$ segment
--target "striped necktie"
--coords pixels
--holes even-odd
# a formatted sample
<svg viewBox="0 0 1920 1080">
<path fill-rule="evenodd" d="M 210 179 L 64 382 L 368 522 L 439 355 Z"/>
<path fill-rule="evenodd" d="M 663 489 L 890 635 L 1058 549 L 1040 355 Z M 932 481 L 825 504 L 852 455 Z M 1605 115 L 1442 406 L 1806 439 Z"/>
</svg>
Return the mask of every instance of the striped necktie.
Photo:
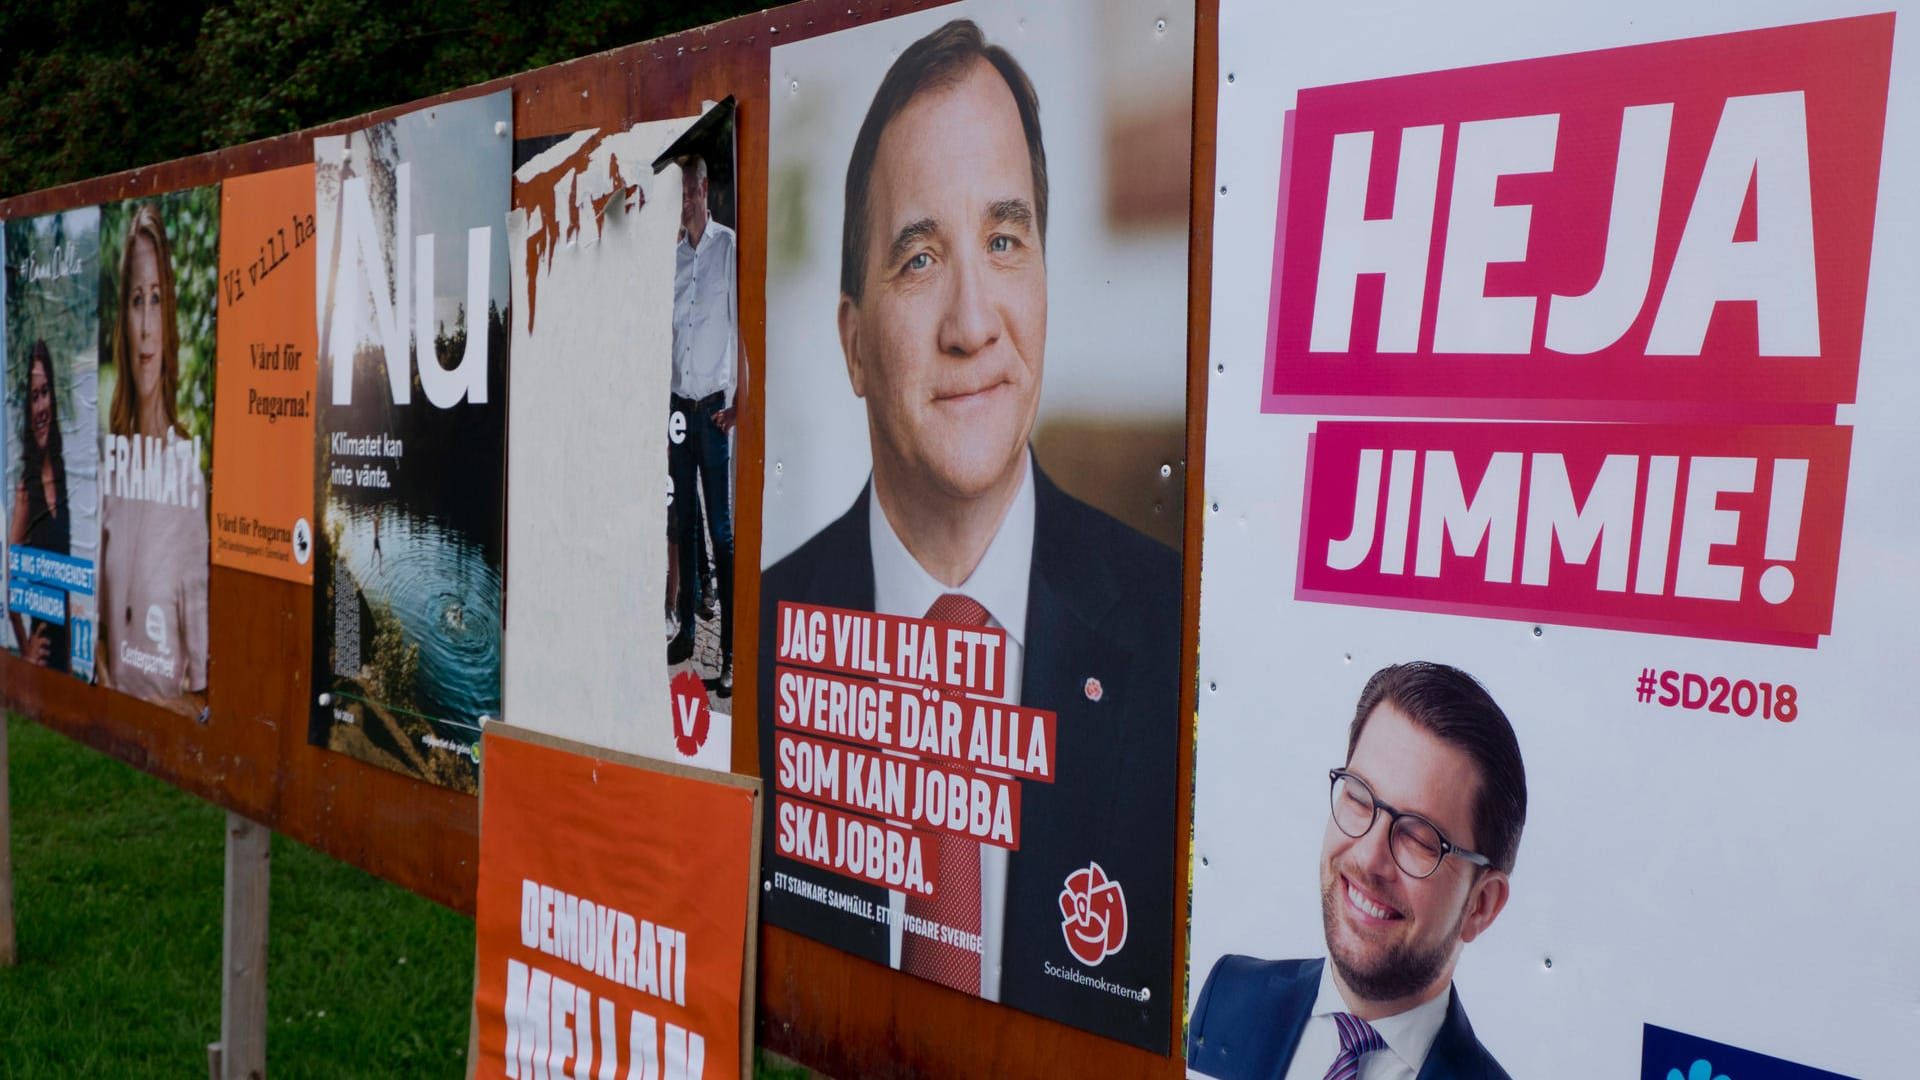
<svg viewBox="0 0 1920 1080">
<path fill-rule="evenodd" d="M 905 903 L 905 915 L 977 936 L 981 930 L 980 843 L 975 839 L 942 831 L 935 836 L 937 896 L 929 898 L 909 893 Z M 981 953 L 957 944 L 924 936 L 909 929 L 902 934 L 901 969 L 977 997 L 981 988 Z M 990 615 L 983 605 L 961 594 L 951 593 L 939 597 L 924 616 L 931 621 L 977 626 L 988 625 Z"/>
<path fill-rule="evenodd" d="M 1365 1021 L 1348 1013 L 1335 1013 L 1331 1015 L 1339 1030 L 1341 1046 L 1340 1052 L 1325 1075 L 1324 1080 L 1354 1080 L 1358 1076 L 1361 1058 L 1367 1053 L 1387 1049 L 1387 1044 L 1378 1031 Z"/>
</svg>

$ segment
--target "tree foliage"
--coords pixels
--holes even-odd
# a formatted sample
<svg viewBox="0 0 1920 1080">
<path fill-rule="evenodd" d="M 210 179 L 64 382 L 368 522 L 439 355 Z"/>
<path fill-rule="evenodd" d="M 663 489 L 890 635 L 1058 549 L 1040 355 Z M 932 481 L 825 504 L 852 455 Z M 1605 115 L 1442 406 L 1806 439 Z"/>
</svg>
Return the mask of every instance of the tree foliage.
<svg viewBox="0 0 1920 1080">
<path fill-rule="evenodd" d="M 44 0 L 0 7 L 0 197 L 264 138 L 719 20 L 763 6 L 746 0 L 217 0 Z"/>
</svg>

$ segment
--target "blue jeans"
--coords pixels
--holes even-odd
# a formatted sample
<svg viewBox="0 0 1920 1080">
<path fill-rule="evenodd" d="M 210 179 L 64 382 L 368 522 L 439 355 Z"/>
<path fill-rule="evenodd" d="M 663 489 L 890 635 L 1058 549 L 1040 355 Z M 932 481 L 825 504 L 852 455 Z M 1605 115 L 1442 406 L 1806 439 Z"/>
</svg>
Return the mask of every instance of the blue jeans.
<svg viewBox="0 0 1920 1080">
<path fill-rule="evenodd" d="M 719 391 L 697 401 L 672 394 L 671 409 L 684 415 L 687 421 L 683 442 L 669 445 L 670 472 L 674 486 L 675 512 L 673 516 L 679 561 L 679 583 L 675 605 L 681 634 L 690 637 L 693 632 L 697 595 L 705 570 L 701 556 L 702 517 L 711 538 L 713 560 L 718 581 L 723 667 L 730 666 L 733 650 L 733 534 L 731 518 L 731 485 L 729 437 L 714 418 L 725 405 L 725 393 Z"/>
</svg>

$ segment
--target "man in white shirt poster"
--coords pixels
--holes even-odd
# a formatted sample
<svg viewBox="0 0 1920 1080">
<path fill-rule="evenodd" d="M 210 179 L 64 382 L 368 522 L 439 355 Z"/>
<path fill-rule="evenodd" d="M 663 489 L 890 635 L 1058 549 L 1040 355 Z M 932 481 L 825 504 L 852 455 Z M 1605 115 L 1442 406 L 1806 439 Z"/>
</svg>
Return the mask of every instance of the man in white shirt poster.
<svg viewBox="0 0 1920 1080">
<path fill-rule="evenodd" d="M 734 231 L 713 218 L 708 207 L 708 168 L 704 158 L 696 154 L 679 159 L 682 175 L 682 226 L 676 256 L 669 462 L 673 488 L 671 522 L 677 571 L 674 602 L 678 628 L 668 647 L 668 665 L 682 664 L 693 657 L 700 592 L 707 587 L 705 550 L 710 536 L 719 612 L 718 688 L 723 695 L 732 692 L 733 544 L 729 439 L 735 416 L 733 390 L 737 351 L 736 237 Z"/>
</svg>

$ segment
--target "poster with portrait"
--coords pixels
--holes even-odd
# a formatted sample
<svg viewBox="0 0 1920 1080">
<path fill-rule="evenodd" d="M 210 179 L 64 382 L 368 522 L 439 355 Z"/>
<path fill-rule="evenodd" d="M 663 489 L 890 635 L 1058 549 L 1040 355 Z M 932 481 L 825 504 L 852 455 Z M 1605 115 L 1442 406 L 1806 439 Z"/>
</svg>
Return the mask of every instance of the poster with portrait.
<svg viewBox="0 0 1920 1080">
<path fill-rule="evenodd" d="M 222 186 L 218 339 L 219 375 L 214 388 L 215 416 L 222 437 L 214 449 L 215 470 L 221 480 L 213 492 L 213 563 L 303 584 L 312 583 L 314 474 L 308 460 L 313 454 L 317 357 L 315 324 L 308 314 L 315 287 L 316 243 L 314 165 L 308 164 L 229 178 Z"/>
<path fill-rule="evenodd" d="M 765 920 L 915 976 L 1155 1051 L 1167 1050 L 1171 1020 L 1180 609 L 1192 12 L 1177 5 L 962 3 L 774 48 L 771 55 L 765 459 L 757 730 L 761 771 L 769 786 L 763 869 Z"/>
<path fill-rule="evenodd" d="M 100 469 L 96 682 L 190 718 L 205 719 L 209 666 L 208 615 L 209 527 L 220 237 L 220 186 L 214 185 L 103 205 L 101 215 L 98 364 Z"/>
<path fill-rule="evenodd" d="M 13 489 L 8 470 L 10 439 L 3 435 L 12 421 L 9 414 L 9 394 L 0 389 L 0 484 L 5 484 L 6 490 L 0 492 L 0 510 L 7 509 L 7 493 Z M 0 372 L 6 371 L 7 305 L 7 276 L 5 272 L 5 229 L 0 225 Z M 8 577 L 6 567 L 8 559 L 0 552 L 0 647 L 12 650 L 16 648 L 10 619 L 5 615 Z M 10 521 L 10 513 L 0 515 L 0 520 Z"/>
<path fill-rule="evenodd" d="M 1920 597 L 1910 504 L 1920 439 L 1913 417 L 1920 221 L 1908 208 L 1920 169 L 1920 43 L 1900 32 L 1912 5 L 1809 2 L 1442 7 L 1398 0 L 1288 10 L 1231 0 L 1222 9 L 1190 954 L 1186 1064 L 1195 1076 L 1313 1075 L 1376 1054 L 1411 1074 L 1655 1078 L 1902 1077 L 1920 1054 L 1920 942 L 1892 898 L 1920 895 L 1920 864 L 1889 856 L 1882 824 L 1907 825 L 1920 731 L 1905 721 L 1901 674 L 1920 641 L 1910 614 Z"/>
<path fill-rule="evenodd" d="M 317 352 L 316 485 L 313 743 L 437 784 L 471 792 L 477 781 L 480 722 L 500 713 L 504 521 L 504 471 L 509 308 L 505 227 L 511 175 L 511 97 L 502 92 L 421 109 L 346 135 L 315 139 Z"/>
<path fill-rule="evenodd" d="M 514 207 L 508 221 L 513 302 L 510 427 L 537 435 L 518 441 L 508 467 L 508 542 L 516 557 L 506 655 L 504 717 L 510 724 L 609 749 L 723 771 L 730 765 L 730 728 L 723 710 L 695 707 L 680 715 L 666 708 L 672 682 L 659 656 L 661 599 L 669 588 L 668 503 L 656 482 L 669 471 L 668 374 L 672 356 L 676 237 L 682 216 L 681 169 L 655 164 L 688 134 L 697 117 L 641 123 L 628 130 L 592 130 L 521 140 L 516 147 Z M 692 701 L 704 707 L 706 690 L 695 673 Z"/>
<path fill-rule="evenodd" d="M 99 208 L 91 206 L 5 222 L 5 318 L 6 476 L 1 495 L 7 529 L 5 618 L 10 649 L 30 663 L 92 681 L 95 670 L 96 561 L 99 555 L 99 439 L 96 423 L 99 351 L 97 278 L 101 249 Z"/>
<path fill-rule="evenodd" d="M 655 161 L 655 168 L 678 173 L 680 198 L 674 264 L 667 431 L 667 661 L 671 730 L 677 754 L 718 744 L 704 765 L 728 767 L 734 672 L 734 433 L 741 387 L 746 385 L 746 358 L 739 327 L 737 214 L 735 197 L 734 102 L 730 98 L 713 106 Z"/>
</svg>

